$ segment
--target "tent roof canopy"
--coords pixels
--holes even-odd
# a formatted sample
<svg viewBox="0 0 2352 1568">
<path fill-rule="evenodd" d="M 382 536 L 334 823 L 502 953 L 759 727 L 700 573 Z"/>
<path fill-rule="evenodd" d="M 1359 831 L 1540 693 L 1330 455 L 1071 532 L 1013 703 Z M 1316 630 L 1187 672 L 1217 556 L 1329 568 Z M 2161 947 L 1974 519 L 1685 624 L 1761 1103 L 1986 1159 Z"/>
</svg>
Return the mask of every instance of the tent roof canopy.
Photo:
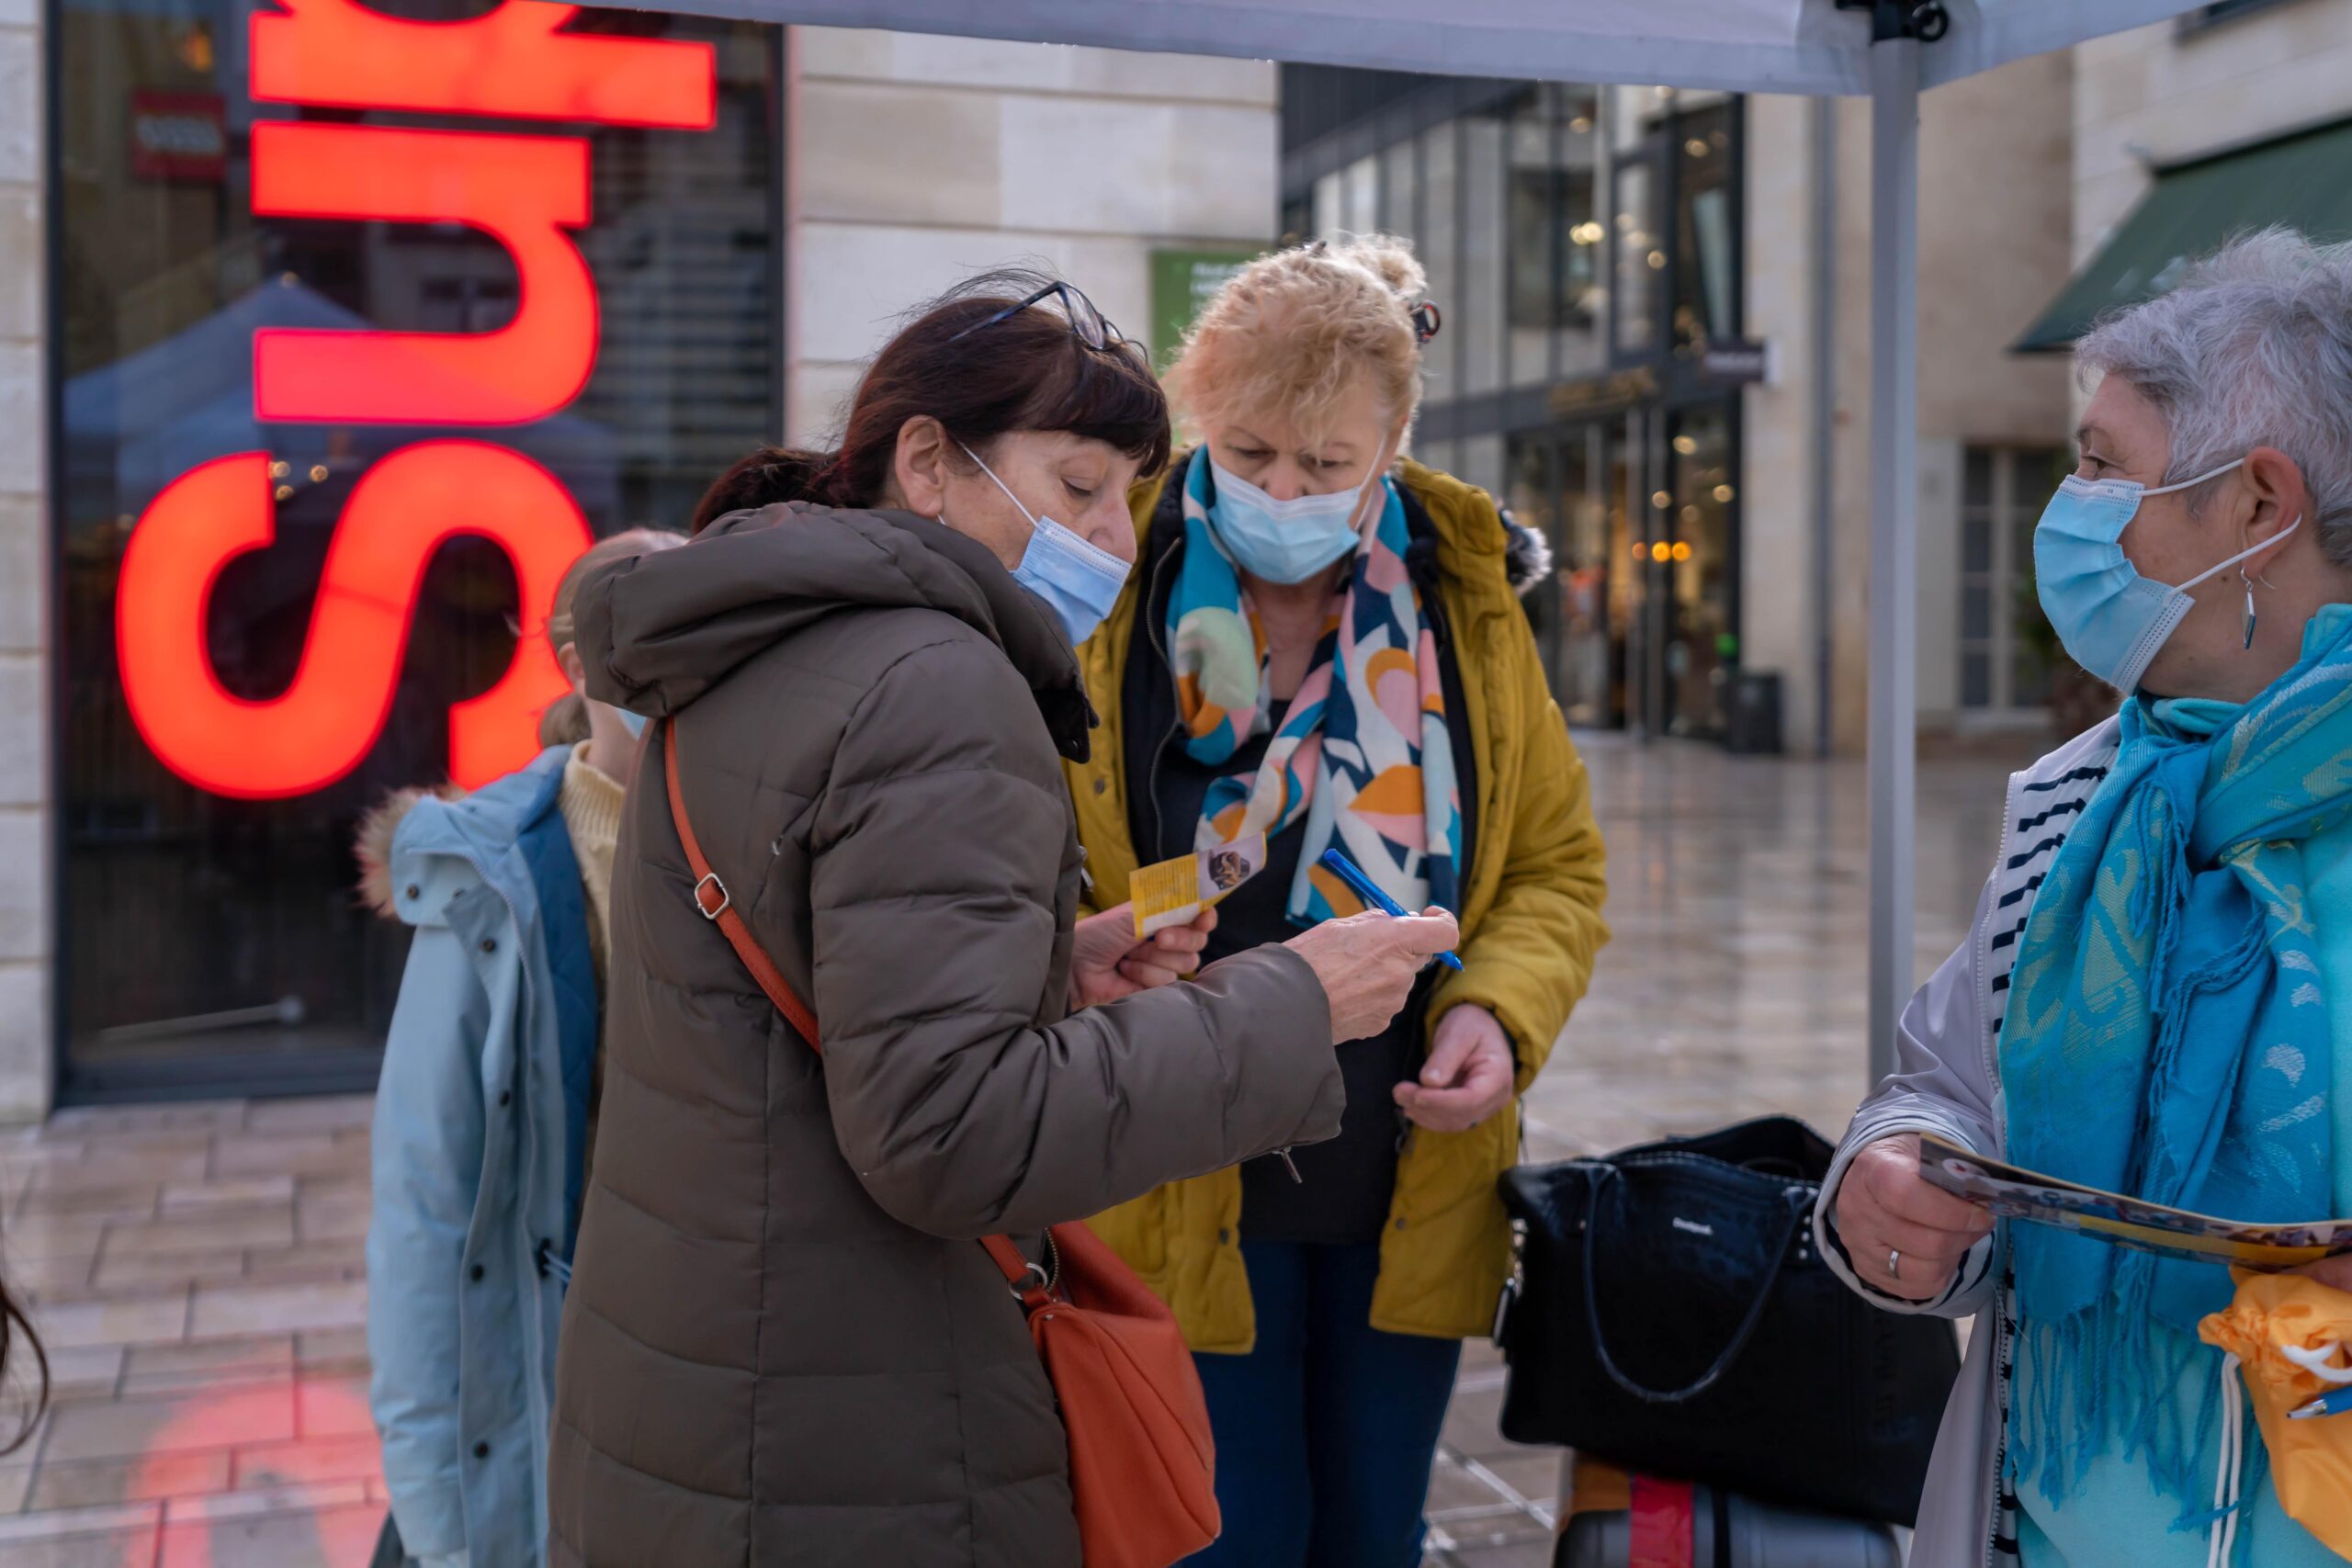
<svg viewBox="0 0 2352 1568">
<path fill-rule="evenodd" d="M 1452 74 L 1797 94 L 1863 95 L 1870 91 L 1871 11 L 1840 7 L 1838 0 L 1453 0 L 1438 8 L 1422 0 L 686 0 L 654 7 L 753 19 Z M 1950 17 L 1949 33 L 1921 49 L 1921 85 L 1934 86 L 2005 62 L 2174 16 L 2185 0 L 1939 0 Z"/>
</svg>

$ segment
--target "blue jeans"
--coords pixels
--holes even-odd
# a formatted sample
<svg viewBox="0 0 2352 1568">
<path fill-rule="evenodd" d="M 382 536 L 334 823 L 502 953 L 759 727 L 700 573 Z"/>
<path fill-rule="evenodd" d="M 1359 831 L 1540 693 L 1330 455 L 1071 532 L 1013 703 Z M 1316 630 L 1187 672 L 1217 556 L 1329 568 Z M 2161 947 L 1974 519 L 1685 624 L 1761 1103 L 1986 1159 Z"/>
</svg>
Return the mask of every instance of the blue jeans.
<svg viewBox="0 0 2352 1568">
<path fill-rule="evenodd" d="M 1194 1568 L 1418 1568 L 1426 1529 L 1422 1516 L 1434 1455 L 1460 1356 L 1458 1341 L 1395 1335 L 1372 1329 L 1368 1321 L 1378 1261 L 1377 1247 L 1243 1241 L 1242 1247 L 1259 1325 L 1256 1349 L 1247 1356 L 1196 1355 L 1217 1445 L 1216 1487 L 1225 1532 L 1216 1544 L 1188 1561 Z"/>
</svg>

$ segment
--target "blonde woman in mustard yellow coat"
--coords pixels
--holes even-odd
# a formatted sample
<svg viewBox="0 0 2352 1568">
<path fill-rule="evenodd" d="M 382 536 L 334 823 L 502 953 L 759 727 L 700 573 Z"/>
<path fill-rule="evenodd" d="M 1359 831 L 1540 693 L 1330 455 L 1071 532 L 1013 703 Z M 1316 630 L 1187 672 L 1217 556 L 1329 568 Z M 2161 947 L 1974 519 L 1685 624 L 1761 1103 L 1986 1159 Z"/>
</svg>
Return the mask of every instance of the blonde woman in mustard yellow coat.
<svg viewBox="0 0 2352 1568">
<path fill-rule="evenodd" d="M 1445 905 L 1462 919 L 1461 971 L 1433 966 L 1419 998 L 1384 1035 L 1340 1048 L 1349 1100 L 1338 1139 L 1166 1186 L 1098 1218 L 1095 1225 L 1174 1307 L 1195 1350 L 1217 1428 L 1226 1538 L 1196 1562 L 1257 1568 L 1409 1568 L 1420 1560 L 1422 1500 L 1462 1339 L 1487 1330 L 1509 1263 L 1510 1235 L 1494 1184 L 1519 1156 L 1518 1106 L 1583 994 L 1603 942 L 1604 858 L 1586 785 L 1511 581 L 1511 530 L 1488 495 L 1399 457 L 1421 396 L 1422 273 L 1401 242 L 1373 238 L 1288 250 L 1251 264 L 1208 305 L 1170 376 L 1171 392 L 1204 443 L 1134 499 L 1140 555 L 1122 601 L 1080 656 L 1102 727 L 1069 778 L 1098 903 L 1115 906 L 1137 866 L 1228 844 L 1251 855 L 1262 834 L 1264 867 L 1220 903 L 1211 957 L 1281 939 L 1359 904 L 1317 861 L 1337 847 L 1404 908 Z"/>
</svg>

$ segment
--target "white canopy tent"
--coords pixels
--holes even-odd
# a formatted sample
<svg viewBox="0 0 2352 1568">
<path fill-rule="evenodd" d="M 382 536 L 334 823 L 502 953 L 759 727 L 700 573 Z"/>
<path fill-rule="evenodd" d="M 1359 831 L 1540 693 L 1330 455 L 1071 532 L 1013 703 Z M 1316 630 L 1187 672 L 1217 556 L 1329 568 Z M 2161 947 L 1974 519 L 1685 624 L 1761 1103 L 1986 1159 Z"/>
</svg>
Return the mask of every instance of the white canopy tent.
<svg viewBox="0 0 2352 1568">
<path fill-rule="evenodd" d="M 1917 125 L 1919 91 L 2015 60 L 2172 17 L 2191 0 L 676 0 L 651 7 L 789 23 L 867 28 L 1426 73 L 1872 97 L 1872 520 L 1870 572 L 1869 780 L 1871 924 L 1870 1058 L 1873 1078 L 1891 1066 L 1896 1020 L 1913 987 L 1916 634 Z"/>
</svg>

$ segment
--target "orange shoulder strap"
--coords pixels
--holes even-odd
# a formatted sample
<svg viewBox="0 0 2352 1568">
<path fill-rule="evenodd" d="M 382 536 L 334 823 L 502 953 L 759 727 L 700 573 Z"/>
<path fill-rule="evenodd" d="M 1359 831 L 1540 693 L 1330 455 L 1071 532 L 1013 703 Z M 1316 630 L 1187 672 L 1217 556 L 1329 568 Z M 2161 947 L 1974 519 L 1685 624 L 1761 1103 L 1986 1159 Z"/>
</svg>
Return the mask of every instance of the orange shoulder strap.
<svg viewBox="0 0 2352 1568">
<path fill-rule="evenodd" d="M 734 909 L 729 893 L 704 855 L 687 816 L 681 785 L 673 719 L 664 719 L 661 737 L 668 796 L 673 823 L 689 865 L 696 879 L 693 892 L 694 902 L 703 917 L 715 923 L 768 998 L 813 1050 L 821 1051 L 816 1015 L 793 989 L 752 936 L 741 915 Z"/>
</svg>

